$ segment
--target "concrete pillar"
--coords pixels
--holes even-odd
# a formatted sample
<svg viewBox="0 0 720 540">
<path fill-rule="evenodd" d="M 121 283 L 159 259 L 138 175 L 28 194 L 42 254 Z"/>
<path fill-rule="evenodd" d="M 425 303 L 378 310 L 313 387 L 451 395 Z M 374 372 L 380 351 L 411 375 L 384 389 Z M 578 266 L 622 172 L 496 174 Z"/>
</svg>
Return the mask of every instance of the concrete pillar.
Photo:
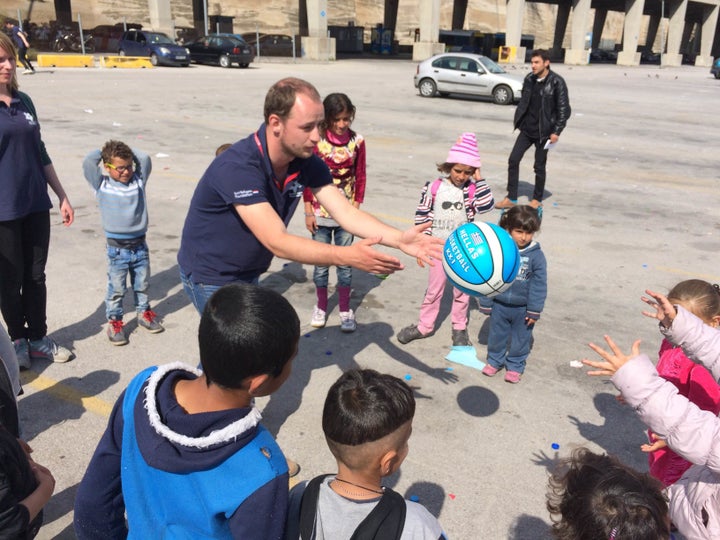
<svg viewBox="0 0 720 540">
<path fill-rule="evenodd" d="M 596 8 L 595 13 L 592 30 L 592 37 L 591 48 L 595 49 L 599 48 L 599 45 L 602 38 L 602 32 L 603 32 L 607 16 L 607 9 L 602 9 Z"/>
<path fill-rule="evenodd" d="M 463 29 L 466 15 L 468 0 L 453 0 L 452 23 L 451 29 Z"/>
<path fill-rule="evenodd" d="M 585 41 L 588 24 L 588 20 L 590 16 L 591 0 L 573 0 L 573 19 L 571 33 L 571 47 L 565 53 L 565 64 L 586 65 L 589 63 L 589 51 L 585 49 Z"/>
<path fill-rule="evenodd" d="M 695 63 L 696 66 L 711 67 L 713 59 L 712 52 L 713 41 L 718 19 L 718 12 L 720 8 L 718 4 L 713 5 L 704 5 L 702 17 L 701 28 L 700 55 L 696 56 Z"/>
<path fill-rule="evenodd" d="M 559 51 L 562 49 L 563 42 L 566 31 L 572 5 L 570 2 L 563 2 L 558 4 L 557 18 L 556 16 L 552 49 Z"/>
<path fill-rule="evenodd" d="M 644 6 L 644 0 L 626 0 L 626 10 L 623 33 L 623 50 L 618 54 L 617 65 L 633 66 L 640 64 L 640 54 L 637 50 Z"/>
<path fill-rule="evenodd" d="M 687 8 L 688 0 L 676 0 L 672 2 L 666 2 L 669 20 L 667 42 L 667 52 L 661 56 L 661 66 L 680 66 L 682 62 L 682 56 L 680 51 L 685 24 L 685 19 Z"/>
<path fill-rule="evenodd" d="M 172 36 L 174 26 L 171 13 L 170 0 L 148 0 L 148 5 L 150 21 L 150 25 L 153 30 L 163 32 Z"/>
<path fill-rule="evenodd" d="M 312 60 L 335 60 L 336 56 L 335 39 L 327 37 L 328 33 L 327 22 L 327 0 L 306 0 L 308 23 L 308 36 L 301 37 L 301 45 L 302 57 Z"/>
<path fill-rule="evenodd" d="M 397 22 L 397 17 L 399 0 L 385 0 L 384 7 L 384 13 L 383 24 L 384 28 L 388 28 L 394 31 L 396 30 Z"/>
<path fill-rule="evenodd" d="M 521 46 L 522 29 L 525 7 L 525 0 L 507 0 L 506 7 L 506 37 L 505 46 L 516 47 L 516 54 L 515 63 L 524 63 L 525 59 L 526 48 Z"/>
<path fill-rule="evenodd" d="M 419 23 L 420 29 L 420 40 L 413 43 L 413 61 L 421 61 L 439 53 L 444 52 L 444 44 L 439 42 L 439 28 L 440 6 L 440 0 L 425 0 L 420 3 Z"/>
<path fill-rule="evenodd" d="M 645 50 L 652 51 L 655 40 L 656 40 L 661 18 L 659 14 L 655 15 L 650 15 L 646 39 Z M 663 50 L 662 43 L 660 49 Z"/>
</svg>

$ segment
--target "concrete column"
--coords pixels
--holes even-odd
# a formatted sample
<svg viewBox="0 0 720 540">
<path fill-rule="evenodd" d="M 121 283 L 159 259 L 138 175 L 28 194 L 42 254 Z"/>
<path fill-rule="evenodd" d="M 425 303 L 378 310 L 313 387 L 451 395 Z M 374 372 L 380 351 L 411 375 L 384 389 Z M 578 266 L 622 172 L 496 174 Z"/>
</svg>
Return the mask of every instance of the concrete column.
<svg viewBox="0 0 720 540">
<path fill-rule="evenodd" d="M 413 43 L 413 61 L 421 61 L 439 53 L 444 52 L 444 44 L 439 42 L 439 28 L 440 6 L 440 0 L 425 0 L 420 3 L 419 23 L 420 29 L 420 41 Z"/>
<path fill-rule="evenodd" d="M 679 54 L 685 25 L 685 19 L 687 8 L 688 0 L 678 0 L 671 2 L 665 2 L 668 9 L 669 20 L 667 42 L 667 52 L 661 56 L 661 66 L 680 66 L 682 62 L 682 55 Z"/>
<path fill-rule="evenodd" d="M 552 50 L 560 51 L 562 48 L 563 42 L 566 31 L 572 5 L 568 2 L 563 2 L 558 4 L 558 10 L 555 25 Z"/>
<path fill-rule="evenodd" d="M 573 0 L 573 18 L 571 34 L 571 47 L 565 53 L 565 64 L 586 65 L 589 63 L 589 51 L 585 49 L 585 42 L 588 20 L 590 16 L 591 0 Z"/>
<path fill-rule="evenodd" d="M 602 34 L 606 20 L 607 16 L 607 9 L 602 9 L 596 8 L 595 13 L 592 30 L 592 39 L 591 48 L 595 49 L 599 48 L 599 45 L 602 38 Z"/>
<path fill-rule="evenodd" d="M 312 60 L 335 60 L 336 56 L 335 39 L 327 37 L 327 0 L 306 0 L 308 23 L 308 36 L 301 37 L 301 45 L 302 57 Z"/>
<path fill-rule="evenodd" d="M 623 33 L 623 50 L 618 54 L 617 65 L 633 66 L 640 64 L 640 54 L 637 50 L 644 6 L 644 0 L 626 0 L 626 10 Z"/>
<path fill-rule="evenodd" d="M 174 26 L 171 13 L 170 0 L 148 0 L 148 6 L 150 21 L 150 25 L 153 30 L 163 32 L 169 35 L 172 35 Z"/>
<path fill-rule="evenodd" d="M 384 13 L 383 24 L 384 28 L 388 28 L 394 31 L 396 30 L 397 22 L 397 17 L 399 0 L 385 0 L 384 7 Z"/>
<path fill-rule="evenodd" d="M 651 51 L 656 40 L 661 18 L 659 14 L 655 15 L 650 15 L 647 33 L 645 46 L 646 50 Z M 659 50 L 663 50 L 662 44 Z"/>
<path fill-rule="evenodd" d="M 451 29 L 463 29 L 466 15 L 468 0 L 453 0 L 452 23 Z"/>
<path fill-rule="evenodd" d="M 719 4 L 714 5 L 705 5 L 703 8 L 703 18 L 701 24 L 700 54 L 695 58 L 695 66 L 711 67 L 713 59 L 712 54 L 712 49 L 714 37 L 714 33 L 717 25 L 718 18 Z"/>
<path fill-rule="evenodd" d="M 526 48 L 521 46 L 522 29 L 525 7 L 525 0 L 507 0 L 506 7 L 506 37 L 505 46 L 516 47 L 516 51 L 515 63 L 524 63 L 525 59 Z"/>
</svg>

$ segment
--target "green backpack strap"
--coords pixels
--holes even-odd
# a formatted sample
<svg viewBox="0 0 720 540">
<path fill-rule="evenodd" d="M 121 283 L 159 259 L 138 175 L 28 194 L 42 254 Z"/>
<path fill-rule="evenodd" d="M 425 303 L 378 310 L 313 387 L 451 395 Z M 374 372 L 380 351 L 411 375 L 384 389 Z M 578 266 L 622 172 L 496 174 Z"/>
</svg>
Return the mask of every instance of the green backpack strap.
<svg viewBox="0 0 720 540">
<path fill-rule="evenodd" d="M 403 496 L 386 487 L 383 494 L 378 503 L 363 521 L 359 525 L 350 540 L 399 540 L 403 532 L 406 514 L 406 504 Z M 333 475 L 320 475 L 309 482 L 303 494 L 300 507 L 300 540 L 312 540 L 314 536 L 314 530 L 320 486 L 326 478 Z"/>
</svg>

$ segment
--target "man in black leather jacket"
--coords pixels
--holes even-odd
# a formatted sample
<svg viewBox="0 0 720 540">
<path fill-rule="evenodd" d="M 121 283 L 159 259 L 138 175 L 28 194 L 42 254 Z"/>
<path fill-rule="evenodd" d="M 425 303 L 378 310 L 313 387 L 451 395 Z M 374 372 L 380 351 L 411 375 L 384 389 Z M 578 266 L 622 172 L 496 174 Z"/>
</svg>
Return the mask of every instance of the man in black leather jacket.
<svg viewBox="0 0 720 540">
<path fill-rule="evenodd" d="M 535 181 L 533 197 L 529 204 L 537 209 L 541 207 L 546 177 L 547 143 L 556 143 L 571 113 L 567 87 L 563 78 L 551 70 L 548 50 L 539 49 L 532 52 L 531 65 L 532 72 L 524 80 L 521 99 L 515 112 L 514 127 L 520 131 L 508 161 L 508 196 L 496 204 L 496 208 L 507 209 L 517 204 L 519 177 L 519 165 L 525 153 L 531 146 L 535 146 L 535 159 L 534 163 Z"/>
</svg>

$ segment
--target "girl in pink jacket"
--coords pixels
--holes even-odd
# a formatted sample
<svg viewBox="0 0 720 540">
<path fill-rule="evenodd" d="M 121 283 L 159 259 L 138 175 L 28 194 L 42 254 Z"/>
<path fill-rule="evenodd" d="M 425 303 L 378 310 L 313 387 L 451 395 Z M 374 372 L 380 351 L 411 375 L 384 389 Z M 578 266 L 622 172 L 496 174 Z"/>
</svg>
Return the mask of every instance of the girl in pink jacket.
<svg viewBox="0 0 720 540">
<path fill-rule="evenodd" d="M 702 410 L 684 396 L 680 395 L 676 386 L 661 378 L 650 360 L 639 351 L 639 340 L 633 343 L 630 355 L 624 354 L 609 336 L 604 336 L 610 351 L 593 344 L 588 345 L 603 359 L 599 361 L 584 359 L 583 363 L 594 368 L 588 375 L 609 376 L 627 403 L 635 409 L 643 422 L 675 452 L 693 464 L 675 483 L 665 489 L 669 499 L 671 520 L 687 540 L 707 540 L 720 539 L 720 419 L 711 412 Z M 660 331 L 673 344 L 679 346 L 689 358 L 704 365 L 717 381 L 720 377 L 720 330 L 709 326 L 681 306 L 674 306 L 664 295 L 647 290 L 650 298 L 642 297 L 655 311 L 643 311 L 646 316 L 660 320 Z"/>
</svg>

